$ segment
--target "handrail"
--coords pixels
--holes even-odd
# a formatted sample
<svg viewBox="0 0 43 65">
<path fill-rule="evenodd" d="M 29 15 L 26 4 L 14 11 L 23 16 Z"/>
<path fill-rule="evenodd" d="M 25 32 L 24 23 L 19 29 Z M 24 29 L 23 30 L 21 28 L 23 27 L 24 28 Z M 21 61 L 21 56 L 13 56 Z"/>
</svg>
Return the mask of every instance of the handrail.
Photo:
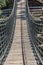
<svg viewBox="0 0 43 65">
<path fill-rule="evenodd" d="M 39 47 L 38 46 L 39 44 L 43 44 L 43 41 L 41 40 L 37 37 L 37 34 L 41 33 L 40 34 L 43 34 L 43 31 L 40 31 L 40 30 L 43 30 L 43 23 L 40 23 L 43 22 L 43 21 L 40 20 L 40 22 L 38 22 L 38 19 L 37 22 L 34 20 L 34 18 L 32 17 L 31 12 L 30 12 L 29 5 L 28 5 L 28 0 L 27 0 L 27 10 L 28 12 L 27 12 L 28 14 L 27 15 L 28 15 L 28 22 L 29 22 L 29 24 L 27 24 L 29 26 L 29 30 L 31 31 L 29 33 L 30 34 L 30 37 L 33 44 L 33 45 L 40 63 L 41 62 L 41 64 L 43 65 L 43 59 L 42 59 L 42 56 L 40 56 L 40 54 L 42 55 L 43 53 L 41 52 L 41 49 L 39 49 Z M 38 8 L 39 7 L 39 9 L 42 8 L 38 6 L 38 7 L 33 7 L 33 8 Z M 40 50 L 40 53 L 39 53 L 39 50 Z M 42 39 L 42 37 L 41 38 Z M 31 8 L 31 7 L 30 8 Z M 37 22 L 38 22 L 38 23 Z M 38 49 L 37 48 L 38 48 Z"/>
<path fill-rule="evenodd" d="M 14 28 L 15 28 L 15 6 L 16 6 L 16 0 L 14 0 L 14 5 L 13 5 L 13 8 L 10 15 L 9 15 L 10 16 L 5 18 L 5 19 L 2 18 L 0 19 L 0 30 L 2 31 L 0 32 L 0 54 L 2 54 L 0 55 L 0 63 L 2 65 L 5 60 L 7 56 L 12 43 L 13 34 L 14 34 Z M 7 40 L 5 41 L 5 40 Z M 3 38 L 2 37 L 3 37 Z M 2 39 L 1 38 L 2 38 Z"/>
<path fill-rule="evenodd" d="M 32 21 L 34 24 L 42 26 L 41 25 L 43 26 L 43 24 L 39 24 L 35 22 L 34 21 L 34 20 L 31 14 L 29 7 L 29 5 L 27 4 L 28 9 L 28 13 L 31 21 L 30 22 Z M 28 1 L 26 2 L 28 3 Z"/>
</svg>

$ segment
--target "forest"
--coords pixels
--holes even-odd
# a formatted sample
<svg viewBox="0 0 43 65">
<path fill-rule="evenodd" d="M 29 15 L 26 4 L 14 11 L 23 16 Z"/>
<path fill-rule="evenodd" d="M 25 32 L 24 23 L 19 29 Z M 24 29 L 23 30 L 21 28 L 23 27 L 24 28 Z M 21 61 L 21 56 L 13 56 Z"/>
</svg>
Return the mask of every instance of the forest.
<svg viewBox="0 0 43 65">
<path fill-rule="evenodd" d="M 14 1 L 15 0 L 0 0 L 0 18 L 6 18 L 4 17 L 8 16 L 9 13 L 7 12 L 12 12 L 8 10 L 8 11 L 5 9 L 12 9 Z M 2 11 L 5 10 L 7 11 Z"/>
<path fill-rule="evenodd" d="M 7 7 L 5 8 L 10 7 L 13 5 L 14 0 L 0 0 L 0 8 L 4 8 Z"/>
</svg>

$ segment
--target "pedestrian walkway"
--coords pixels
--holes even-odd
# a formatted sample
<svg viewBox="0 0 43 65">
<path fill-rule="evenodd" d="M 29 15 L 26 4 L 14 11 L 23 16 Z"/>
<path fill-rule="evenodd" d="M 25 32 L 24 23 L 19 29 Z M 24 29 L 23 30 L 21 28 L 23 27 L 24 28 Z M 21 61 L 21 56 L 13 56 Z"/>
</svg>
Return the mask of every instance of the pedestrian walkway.
<svg viewBox="0 0 43 65">
<path fill-rule="evenodd" d="M 12 45 L 6 60 L 4 64 L 5 65 L 37 65 L 33 52 L 31 47 L 28 33 L 27 28 L 27 24 L 26 11 L 26 0 L 18 0 L 16 3 L 17 7 L 16 8 L 16 24 L 14 36 Z"/>
</svg>

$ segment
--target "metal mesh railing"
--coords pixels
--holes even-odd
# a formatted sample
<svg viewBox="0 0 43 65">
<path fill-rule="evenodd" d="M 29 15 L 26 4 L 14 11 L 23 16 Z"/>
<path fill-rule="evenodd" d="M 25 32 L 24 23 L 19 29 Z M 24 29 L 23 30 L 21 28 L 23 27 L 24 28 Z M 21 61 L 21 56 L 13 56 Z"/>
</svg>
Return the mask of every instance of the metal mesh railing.
<svg viewBox="0 0 43 65">
<path fill-rule="evenodd" d="M 34 46 L 36 53 L 38 57 L 39 61 L 40 64 L 43 65 L 43 20 L 34 20 L 34 19 L 31 15 L 30 8 L 29 10 L 28 0 L 27 2 L 27 6 L 28 18 L 28 24 L 30 31 L 30 35 L 32 43 Z M 35 7 L 34 6 L 34 8 L 35 8 Z"/>
<path fill-rule="evenodd" d="M 6 58 L 8 53 L 11 46 L 13 34 L 14 33 L 15 21 L 15 16 L 14 18 L 15 14 L 15 2 L 17 1 L 14 0 L 14 3 L 12 11 L 10 15 L 9 16 L 9 17 L 4 18 L 6 19 L 1 18 L 3 19 L 0 19 L 0 65 L 2 65 Z"/>
</svg>

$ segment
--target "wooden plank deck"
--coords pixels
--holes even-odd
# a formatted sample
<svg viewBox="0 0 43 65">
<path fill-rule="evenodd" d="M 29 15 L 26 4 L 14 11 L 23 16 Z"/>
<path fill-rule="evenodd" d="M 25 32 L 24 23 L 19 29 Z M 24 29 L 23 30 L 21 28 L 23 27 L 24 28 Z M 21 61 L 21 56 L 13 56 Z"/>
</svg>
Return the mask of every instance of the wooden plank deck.
<svg viewBox="0 0 43 65">
<path fill-rule="evenodd" d="M 4 64 L 5 65 L 24 65 L 23 62 L 24 64 L 23 59 L 23 55 L 22 55 L 24 52 L 24 57 L 25 65 L 37 65 L 33 52 L 31 47 L 28 33 L 27 29 L 27 25 L 26 14 L 26 1 L 24 0 L 19 0 L 21 1 L 17 2 L 17 6 L 16 19 L 16 24 L 14 36 L 12 45 L 10 51 L 6 60 Z M 23 51 L 22 48 L 22 43 L 23 45 Z M 23 53 L 21 52 L 24 51 Z"/>
</svg>

